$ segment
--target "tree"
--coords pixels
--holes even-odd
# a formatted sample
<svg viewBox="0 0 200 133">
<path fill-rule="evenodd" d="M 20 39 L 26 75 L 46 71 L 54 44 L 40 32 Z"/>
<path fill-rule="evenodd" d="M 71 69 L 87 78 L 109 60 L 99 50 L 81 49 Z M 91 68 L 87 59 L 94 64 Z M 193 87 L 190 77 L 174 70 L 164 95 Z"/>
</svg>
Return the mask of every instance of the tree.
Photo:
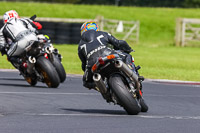
<svg viewBox="0 0 200 133">
<path fill-rule="evenodd" d="M 190 7 L 196 7 L 196 8 L 200 7 L 200 0 L 185 0 L 185 3 L 184 1 L 183 6 L 187 8 Z"/>
</svg>

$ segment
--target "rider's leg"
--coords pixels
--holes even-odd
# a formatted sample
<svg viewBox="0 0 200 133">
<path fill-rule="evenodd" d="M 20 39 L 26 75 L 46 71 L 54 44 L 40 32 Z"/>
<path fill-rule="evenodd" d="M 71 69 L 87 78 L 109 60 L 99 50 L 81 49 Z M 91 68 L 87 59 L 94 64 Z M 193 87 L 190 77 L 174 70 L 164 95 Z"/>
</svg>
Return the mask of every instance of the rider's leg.
<svg viewBox="0 0 200 133">
<path fill-rule="evenodd" d="M 8 60 L 12 63 L 15 68 L 19 69 L 22 64 L 22 61 L 19 57 L 15 56 L 11 56 L 13 57 L 8 57 Z"/>
<path fill-rule="evenodd" d="M 93 80 L 93 75 L 91 71 L 91 68 L 86 68 L 86 69 L 83 76 L 83 86 L 89 89 L 94 89 L 96 85 L 95 84 Z"/>
</svg>

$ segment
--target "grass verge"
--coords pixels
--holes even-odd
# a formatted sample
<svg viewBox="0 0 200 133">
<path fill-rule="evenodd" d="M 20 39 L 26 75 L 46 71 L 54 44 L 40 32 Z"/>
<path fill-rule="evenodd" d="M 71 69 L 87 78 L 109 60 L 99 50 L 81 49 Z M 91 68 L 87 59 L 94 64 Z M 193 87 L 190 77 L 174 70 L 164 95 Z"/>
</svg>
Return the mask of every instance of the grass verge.
<svg viewBox="0 0 200 133">
<path fill-rule="evenodd" d="M 199 60 L 200 54 L 199 49 L 195 48 L 188 48 L 190 47 L 184 48 L 174 47 L 170 46 L 166 47 L 145 47 L 137 46 L 137 45 L 132 48 L 137 52 L 133 52 L 132 54 L 135 59 L 135 64 L 141 66 L 140 74 L 144 76 L 145 78 L 160 79 L 184 80 L 189 81 L 200 81 L 200 64 Z M 63 56 L 63 60 L 62 62 L 65 68 L 67 73 L 74 74 L 83 74 L 82 70 L 81 69 L 81 63 L 78 57 L 77 50 L 77 45 L 55 45 L 55 46 Z M 7 61 L 5 56 L 1 57 L 0 56 L 0 61 L 1 63 L 0 68 L 9 68 L 13 69 L 13 68 L 8 61 Z"/>
</svg>

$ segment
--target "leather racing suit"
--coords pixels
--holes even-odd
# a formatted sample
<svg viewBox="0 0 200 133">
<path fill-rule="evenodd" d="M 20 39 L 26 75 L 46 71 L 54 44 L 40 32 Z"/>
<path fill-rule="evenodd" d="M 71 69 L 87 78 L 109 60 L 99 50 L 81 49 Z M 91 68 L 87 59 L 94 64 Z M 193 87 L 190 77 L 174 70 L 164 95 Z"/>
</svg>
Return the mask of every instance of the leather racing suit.
<svg viewBox="0 0 200 133">
<path fill-rule="evenodd" d="M 2 54 L 7 54 L 8 58 L 8 60 L 15 64 L 16 63 L 20 63 L 18 57 L 24 52 L 24 48 L 31 44 L 31 42 L 36 41 L 38 41 L 36 34 L 37 32 L 36 27 L 34 27 L 34 23 L 32 23 L 30 19 L 26 18 L 12 18 L 1 28 L 0 33 L 0 50 Z M 8 45 L 8 49 L 6 51 L 7 46 L 5 45 Z"/>
<path fill-rule="evenodd" d="M 125 63 L 132 64 L 132 57 L 129 53 L 132 51 L 133 51 L 126 41 L 120 40 L 117 39 L 110 34 L 106 32 L 101 31 L 89 30 L 82 34 L 81 39 L 79 43 L 78 49 L 78 53 L 79 57 L 82 62 L 82 70 L 85 72 L 83 76 L 83 86 L 90 89 L 95 87 L 95 85 L 92 78 L 93 75 L 91 71 L 91 68 L 98 58 L 98 57 L 103 56 L 104 56 L 118 52 L 114 50 L 121 50 L 125 52 L 118 53 L 119 55 Z M 113 46 L 113 50 L 109 47 L 108 46 L 109 44 Z"/>
</svg>

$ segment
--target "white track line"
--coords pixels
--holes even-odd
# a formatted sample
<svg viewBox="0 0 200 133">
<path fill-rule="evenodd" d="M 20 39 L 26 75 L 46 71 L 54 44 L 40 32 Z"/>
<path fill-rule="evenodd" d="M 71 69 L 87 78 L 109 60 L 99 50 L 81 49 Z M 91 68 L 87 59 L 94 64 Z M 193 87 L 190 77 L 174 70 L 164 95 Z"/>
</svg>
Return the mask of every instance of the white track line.
<svg viewBox="0 0 200 133">
<path fill-rule="evenodd" d="M 100 93 L 60 93 L 44 92 L 0 92 L 0 94 L 20 94 L 35 95 L 100 95 Z M 155 97 L 190 97 L 195 98 L 193 97 L 200 98 L 200 95 L 161 95 L 149 94 L 145 94 L 145 98 L 146 96 Z"/>
<path fill-rule="evenodd" d="M 196 81 L 189 81 L 175 80 L 161 79 L 145 79 L 146 82 L 150 82 L 161 83 L 177 84 L 188 85 L 200 85 L 200 82 Z"/>
<path fill-rule="evenodd" d="M 39 116 L 85 116 L 89 117 L 87 116 L 96 117 L 136 117 L 150 119 L 169 119 L 184 120 L 190 120 L 188 119 L 196 120 L 200 120 L 200 116 L 176 116 L 170 115 L 172 116 L 168 115 L 132 115 L 134 116 L 129 115 L 125 115 L 121 114 L 123 115 L 111 114 L 90 114 L 92 113 L 79 114 L 75 113 L 77 114 L 51 114 L 45 113 L 37 114 L 31 113 L 27 113 L 23 115 Z"/>
<path fill-rule="evenodd" d="M 39 95 L 100 95 L 97 93 L 57 93 L 43 92 L 0 92 L 0 94 L 24 94 Z"/>
<path fill-rule="evenodd" d="M 191 119 L 196 120 L 200 120 L 200 116 L 167 116 L 169 115 L 166 116 L 162 115 L 164 116 L 154 115 L 139 115 L 137 116 L 142 118 L 157 119 L 163 119 L 167 118 L 170 119 L 185 120 Z"/>
<path fill-rule="evenodd" d="M 165 95 L 161 95 L 149 94 L 144 94 L 144 98 L 145 96 L 158 97 L 193 97 L 191 98 L 195 97 L 199 97 L 200 99 L 200 95 L 167 95 L 169 94 Z"/>
</svg>

